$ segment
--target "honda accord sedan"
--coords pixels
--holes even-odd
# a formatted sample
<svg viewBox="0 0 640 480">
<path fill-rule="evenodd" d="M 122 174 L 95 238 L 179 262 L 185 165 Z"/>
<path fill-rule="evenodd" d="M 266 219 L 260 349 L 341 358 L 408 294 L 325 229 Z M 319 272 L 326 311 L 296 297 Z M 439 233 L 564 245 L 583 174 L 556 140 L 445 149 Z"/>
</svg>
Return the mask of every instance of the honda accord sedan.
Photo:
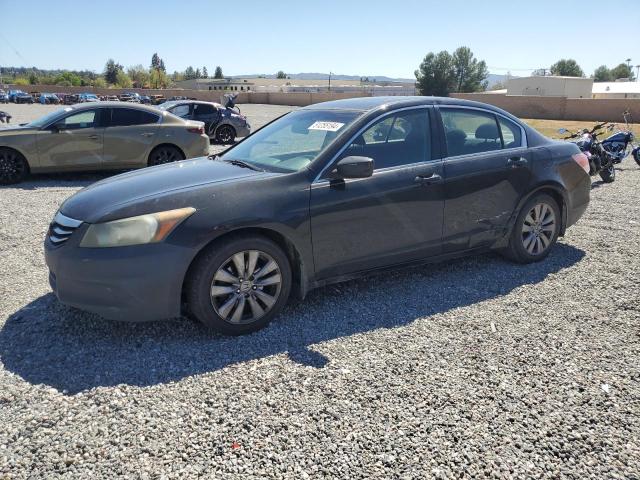
<svg viewBox="0 0 640 480">
<path fill-rule="evenodd" d="M 242 334 L 262 328 L 279 313 L 291 295 L 301 298 L 312 288 L 399 266 L 433 261 L 494 249 L 523 264 L 545 259 L 559 236 L 583 214 L 588 204 L 591 185 L 586 158 L 574 144 L 551 141 L 503 110 L 485 104 L 446 98 L 422 97 L 377 97 L 335 101 L 306 107 L 275 120 L 219 156 L 189 160 L 120 175 L 94 184 L 69 198 L 55 215 L 45 241 L 46 262 L 50 271 L 50 283 L 60 302 L 113 319 L 144 321 L 190 314 L 206 325 L 226 334 Z"/>
<path fill-rule="evenodd" d="M 165 112 L 161 112 L 154 108 L 141 105 L 117 102 L 89 102 L 63 108 L 30 123 L 10 128 L 0 129 L 0 184 L 20 183 L 29 173 L 138 168 L 206 155 L 209 150 L 209 139 L 205 134 L 204 123 L 184 120 Z"/>
</svg>

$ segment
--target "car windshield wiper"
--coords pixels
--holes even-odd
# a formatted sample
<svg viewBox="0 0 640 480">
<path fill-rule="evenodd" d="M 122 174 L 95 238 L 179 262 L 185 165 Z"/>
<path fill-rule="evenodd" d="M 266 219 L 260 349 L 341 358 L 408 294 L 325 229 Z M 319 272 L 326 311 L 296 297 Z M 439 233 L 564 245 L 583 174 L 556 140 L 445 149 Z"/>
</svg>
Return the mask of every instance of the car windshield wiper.
<svg viewBox="0 0 640 480">
<path fill-rule="evenodd" d="M 254 165 L 249 163 L 242 160 L 234 159 L 220 159 L 220 160 L 230 164 L 244 168 L 248 168 L 253 170 L 258 171 L 264 172 L 265 170 L 259 168 Z"/>
</svg>

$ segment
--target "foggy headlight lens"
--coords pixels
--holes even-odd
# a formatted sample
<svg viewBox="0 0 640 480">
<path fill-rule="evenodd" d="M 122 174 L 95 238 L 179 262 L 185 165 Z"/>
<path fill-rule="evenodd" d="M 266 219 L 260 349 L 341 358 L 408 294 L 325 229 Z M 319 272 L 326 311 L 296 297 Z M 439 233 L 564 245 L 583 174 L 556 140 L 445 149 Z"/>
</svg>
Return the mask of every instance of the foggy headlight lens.
<svg viewBox="0 0 640 480">
<path fill-rule="evenodd" d="M 178 209 L 133 217 L 102 223 L 90 225 L 80 244 L 81 247 L 97 248 L 126 246 L 160 242 L 166 238 L 176 226 L 196 211 L 193 207 Z"/>
</svg>

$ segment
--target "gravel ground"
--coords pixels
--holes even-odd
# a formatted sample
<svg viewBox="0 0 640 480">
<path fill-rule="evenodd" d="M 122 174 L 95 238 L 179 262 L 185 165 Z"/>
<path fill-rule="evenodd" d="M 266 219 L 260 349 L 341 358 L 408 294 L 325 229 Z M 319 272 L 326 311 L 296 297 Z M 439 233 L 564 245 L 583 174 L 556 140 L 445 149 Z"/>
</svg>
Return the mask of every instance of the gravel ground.
<svg viewBox="0 0 640 480">
<path fill-rule="evenodd" d="M 269 328 L 248 336 L 233 339 L 207 333 L 189 320 L 138 325 L 111 322 L 59 305 L 48 286 L 41 245 L 48 222 L 64 199 L 95 178 L 88 176 L 43 176 L 0 192 L 0 478 L 115 478 L 310 478 L 640 478 L 640 261 L 640 169 L 627 158 L 614 185 L 594 184 L 591 207 L 543 263 L 525 266 L 512 264 L 493 254 L 387 274 L 313 291 L 305 301 L 291 304 Z M 277 107 L 244 105 L 253 124 L 279 113 Z"/>
</svg>

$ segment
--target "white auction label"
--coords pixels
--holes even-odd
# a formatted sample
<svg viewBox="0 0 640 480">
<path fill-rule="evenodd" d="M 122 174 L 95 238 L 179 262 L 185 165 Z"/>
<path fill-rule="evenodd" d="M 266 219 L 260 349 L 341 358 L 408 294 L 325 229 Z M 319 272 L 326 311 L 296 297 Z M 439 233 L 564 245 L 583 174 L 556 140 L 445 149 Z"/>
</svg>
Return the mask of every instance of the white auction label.
<svg viewBox="0 0 640 480">
<path fill-rule="evenodd" d="M 333 122 L 321 121 L 317 121 L 311 125 L 307 130 L 317 130 L 330 131 L 334 132 L 339 130 L 345 123 Z"/>
</svg>

